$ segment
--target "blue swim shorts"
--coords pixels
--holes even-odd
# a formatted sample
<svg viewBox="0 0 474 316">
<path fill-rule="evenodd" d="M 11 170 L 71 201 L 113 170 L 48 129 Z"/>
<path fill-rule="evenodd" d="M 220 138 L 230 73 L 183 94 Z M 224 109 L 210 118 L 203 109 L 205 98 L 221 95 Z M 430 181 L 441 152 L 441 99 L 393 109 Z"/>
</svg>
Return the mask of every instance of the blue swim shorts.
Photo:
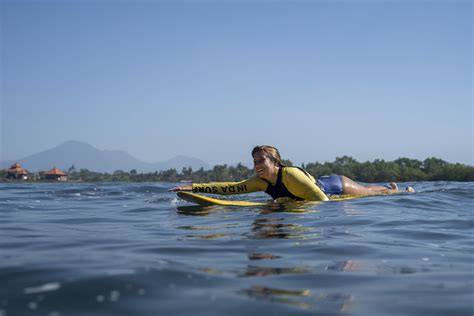
<svg viewBox="0 0 474 316">
<path fill-rule="evenodd" d="M 334 195 L 341 195 L 343 192 L 343 188 L 342 177 L 339 175 L 332 175 L 328 176 L 323 176 L 319 177 L 316 181 L 317 184 L 325 194 Z"/>
</svg>

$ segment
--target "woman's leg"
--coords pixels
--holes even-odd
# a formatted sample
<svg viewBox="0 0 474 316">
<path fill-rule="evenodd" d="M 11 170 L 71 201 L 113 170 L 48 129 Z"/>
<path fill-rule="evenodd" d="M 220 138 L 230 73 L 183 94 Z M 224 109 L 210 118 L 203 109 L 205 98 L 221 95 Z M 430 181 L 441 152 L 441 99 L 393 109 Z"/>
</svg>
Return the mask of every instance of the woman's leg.
<svg viewBox="0 0 474 316">
<path fill-rule="evenodd" d="M 341 176 L 343 187 L 343 194 L 354 195 L 372 194 L 383 193 L 391 193 L 398 192 L 398 187 L 395 182 L 390 183 L 390 188 L 382 186 L 368 186 L 366 187 L 361 185 L 356 182 L 345 176 Z"/>
</svg>

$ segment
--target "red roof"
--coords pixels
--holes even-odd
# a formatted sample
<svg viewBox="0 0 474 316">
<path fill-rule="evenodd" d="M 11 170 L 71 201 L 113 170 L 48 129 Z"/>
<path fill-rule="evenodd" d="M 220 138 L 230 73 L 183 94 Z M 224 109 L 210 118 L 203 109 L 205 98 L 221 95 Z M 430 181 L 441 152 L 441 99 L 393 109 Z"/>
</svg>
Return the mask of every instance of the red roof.
<svg viewBox="0 0 474 316">
<path fill-rule="evenodd" d="M 28 171 L 20 166 L 18 163 L 14 163 L 7 171 L 10 173 L 23 174 L 28 174 Z"/>
<path fill-rule="evenodd" d="M 46 175 L 57 175 L 64 176 L 65 174 L 64 172 L 59 169 L 55 167 L 54 168 L 50 170 L 47 173 L 46 171 Z"/>
</svg>

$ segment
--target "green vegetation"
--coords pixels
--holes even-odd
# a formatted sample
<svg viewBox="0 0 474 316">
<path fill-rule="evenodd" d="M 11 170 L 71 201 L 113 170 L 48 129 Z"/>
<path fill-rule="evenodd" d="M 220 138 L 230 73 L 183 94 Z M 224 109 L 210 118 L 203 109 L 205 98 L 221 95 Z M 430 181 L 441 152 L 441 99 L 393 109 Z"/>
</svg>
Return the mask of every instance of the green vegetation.
<svg viewBox="0 0 474 316">
<path fill-rule="evenodd" d="M 303 164 L 302 167 L 307 170 L 315 177 L 322 175 L 335 174 L 345 175 L 357 181 L 368 182 L 415 181 L 474 181 L 474 167 L 458 163 L 452 164 L 437 158 L 429 158 L 422 161 L 406 158 L 400 158 L 394 161 L 375 160 L 371 162 L 359 162 L 351 157 L 345 156 L 338 158 L 333 162 Z M 115 181 L 136 182 L 176 182 L 183 181 L 200 182 L 223 181 L 238 181 L 249 178 L 254 174 L 253 170 L 241 164 L 234 166 L 224 165 L 215 165 L 211 170 L 200 169 L 195 171 L 190 167 L 184 168 L 179 172 L 175 169 L 146 173 L 139 173 L 135 170 L 128 171 L 118 170 L 112 173 L 101 173 L 82 169 L 78 171 L 72 166 L 67 172 L 68 180 L 73 181 L 100 181 L 111 182 Z M 0 181 L 5 181 L 6 170 L 0 170 Z M 40 172 L 31 177 L 32 181 L 43 178 Z M 284 160 L 285 165 L 292 165 L 291 161 Z"/>
<path fill-rule="evenodd" d="M 204 170 L 203 168 L 193 171 L 191 167 L 183 167 L 180 173 L 176 169 L 162 170 L 164 171 L 145 173 L 138 173 L 135 169 L 128 172 L 121 170 L 117 170 L 111 174 L 107 173 L 102 173 L 92 172 L 86 169 L 80 169 L 80 171 L 76 171 L 68 172 L 68 179 L 74 181 L 74 180 L 91 181 L 108 181 L 153 182 L 157 181 L 162 182 L 173 182 L 186 181 L 199 182 L 222 181 L 235 181 L 245 179 L 251 177 L 253 174 L 253 170 L 246 167 L 241 164 L 234 166 L 229 166 L 225 165 L 216 165 L 212 170 Z"/>
<path fill-rule="evenodd" d="M 400 158 L 394 161 L 375 160 L 372 162 L 365 162 L 361 163 L 350 157 L 344 156 L 337 158 L 333 163 L 310 163 L 303 167 L 313 175 L 336 174 L 345 175 L 354 180 L 366 182 L 414 181 L 474 181 L 474 167 L 458 163 L 452 164 L 437 158 L 428 158 L 423 161 L 406 158 Z"/>
</svg>

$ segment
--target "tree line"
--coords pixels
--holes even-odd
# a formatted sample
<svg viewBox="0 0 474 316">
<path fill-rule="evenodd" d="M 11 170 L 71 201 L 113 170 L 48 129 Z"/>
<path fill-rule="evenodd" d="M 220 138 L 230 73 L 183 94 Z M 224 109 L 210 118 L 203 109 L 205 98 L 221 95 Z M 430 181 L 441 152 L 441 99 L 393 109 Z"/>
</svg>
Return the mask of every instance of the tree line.
<svg viewBox="0 0 474 316">
<path fill-rule="evenodd" d="M 349 156 L 338 157 L 334 162 L 327 162 L 323 164 L 317 162 L 308 164 L 302 166 L 313 175 L 340 174 L 355 180 L 365 182 L 415 181 L 474 181 L 474 167 L 468 165 L 457 163 L 450 163 L 438 158 L 428 158 L 422 161 L 406 158 L 402 158 L 392 161 L 386 161 L 378 159 L 361 163 Z"/>
<path fill-rule="evenodd" d="M 402 158 L 392 161 L 386 161 L 378 159 L 371 162 L 360 162 L 349 156 L 339 157 L 333 162 L 302 164 L 302 167 L 315 177 L 333 174 L 344 175 L 356 181 L 369 182 L 416 181 L 474 181 L 474 166 L 457 163 L 450 163 L 438 158 L 428 158 L 422 161 L 406 158 Z M 111 173 L 101 173 L 84 169 L 76 170 L 73 165 L 66 173 L 69 181 L 112 182 L 116 181 L 129 182 L 178 182 L 182 181 L 199 182 L 232 181 L 238 181 L 252 177 L 254 174 L 253 170 L 239 163 L 235 166 L 217 165 L 209 170 L 200 169 L 194 170 L 190 167 L 184 167 L 179 171 L 173 168 L 167 170 L 144 173 L 139 173 L 135 170 L 126 171 L 118 170 Z M 0 170 L 0 179 L 5 179 L 6 170 Z M 283 160 L 284 164 L 289 166 L 293 165 L 290 160 Z M 32 177 L 33 181 L 42 179 L 41 174 L 37 177 Z"/>
</svg>

